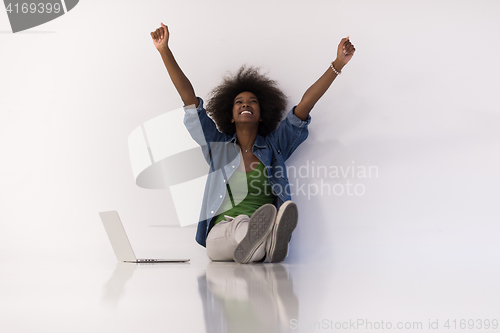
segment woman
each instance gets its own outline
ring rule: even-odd
[[[259,73],[256,69],[242,67],[235,76],[225,78],[223,83],[214,89],[206,110],[203,106],[203,100],[195,95],[193,87],[178,65],[168,45],[169,34],[168,27],[161,23],[161,27],[151,33],[154,45],[160,53],[171,79],[185,106],[185,124],[191,135],[202,147],[206,159],[210,166],[196,238],[198,243],[206,247],[208,256],[213,260],[233,260],[239,263],[244,263],[264,261],[279,262],[284,260],[288,252],[288,243],[297,223],[298,213],[296,205],[291,201],[290,190],[284,162],[307,137],[308,133],[307,127],[311,119],[309,113],[356,51],[348,37],[342,39],[338,47],[336,59],[319,79],[306,91],[301,100],[281,121],[286,105],[285,95],[278,88],[276,82]]]

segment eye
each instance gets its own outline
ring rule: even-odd
[[[235,104],[241,103],[241,101],[236,101]]]

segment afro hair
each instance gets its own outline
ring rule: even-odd
[[[206,107],[207,114],[212,118],[221,132],[233,136],[236,130],[235,124],[231,122],[233,116],[232,112],[233,108],[234,100],[238,94],[247,91],[252,93],[257,97],[261,112],[261,122],[259,122],[258,134],[262,136],[266,136],[277,128],[283,118],[287,104],[287,100],[285,94],[279,89],[276,81],[269,79],[266,75],[259,73],[259,68],[243,65],[235,75],[228,75],[223,78],[223,82],[212,90],[211,95]]]

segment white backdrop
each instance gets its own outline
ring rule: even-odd
[[[291,183],[305,186],[293,196],[300,209],[299,227],[293,235],[290,262],[301,262],[313,259],[342,260],[346,254],[380,251],[380,260],[401,259],[419,263],[437,257],[454,266],[466,261],[485,266],[498,261],[500,158],[499,109],[499,63],[500,1],[107,1],[83,0],[65,16],[32,29],[12,35],[6,13],[0,9],[0,228],[0,264],[11,253],[22,250],[38,255],[63,253],[79,256],[86,247],[109,246],[97,212],[111,209],[119,212],[135,246],[153,252],[162,247],[166,236],[181,229],[158,227],[179,224],[168,190],[143,190],[134,184],[126,140],[133,129],[155,116],[182,106],[149,34],[163,22],[170,27],[170,47],[200,97],[204,98],[225,73],[245,63],[259,66],[278,82],[289,98],[289,108],[298,103],[304,91],[329,67],[340,39],[349,35],[357,50],[351,62],[312,111],[309,137],[287,162],[289,167],[316,166],[377,170],[370,177],[290,176]],[[359,195],[315,193],[316,186],[323,184],[338,191],[349,182],[357,186]],[[181,242],[187,251],[204,257],[203,249],[194,242],[194,228],[187,228]]]

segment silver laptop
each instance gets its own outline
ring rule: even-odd
[[[122,223],[118,214],[116,211],[109,211],[105,212],[100,212],[99,214],[118,261],[138,263],[166,263],[187,262],[191,259],[137,259],[128,238]]]

